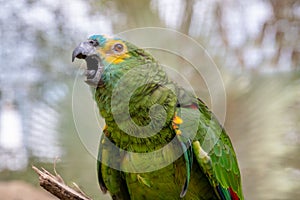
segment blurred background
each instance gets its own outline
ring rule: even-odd
[[[219,68],[225,85],[227,98],[227,111],[225,127],[232,140],[237,153],[242,174],[243,188],[246,199],[276,199],[280,200],[295,199],[300,193],[300,41],[300,0],[254,0],[250,1],[236,0],[141,0],[124,0],[120,1],[104,0],[67,0],[63,1],[53,0],[0,0],[1,51],[0,96],[0,199],[55,199],[39,188],[37,175],[31,170],[31,165],[41,166],[51,171],[56,160],[56,169],[68,184],[76,183],[94,199],[111,199],[106,195],[102,195],[98,187],[96,175],[96,161],[86,150],[77,133],[72,113],[72,90],[79,63],[71,64],[71,54],[76,45],[91,35],[97,33],[115,34],[129,29],[155,26],[173,29],[188,35],[202,44]],[[198,96],[210,105],[208,92],[202,82],[192,73],[184,74],[192,83]],[[174,69],[185,71],[184,67],[175,62]],[[82,113],[82,123],[88,118],[86,113]],[[83,90],[89,90],[86,85]]]

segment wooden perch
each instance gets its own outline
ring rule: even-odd
[[[76,190],[72,188],[65,184],[62,178],[55,172],[56,175],[51,174],[51,173],[44,169],[40,170],[36,167],[32,165],[33,170],[39,175],[39,180],[40,186],[55,196],[62,200],[92,200],[92,199],[82,192],[79,188],[74,182],[75,187],[76,185]],[[75,191],[78,190],[80,191]]]

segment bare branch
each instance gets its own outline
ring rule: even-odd
[[[81,191],[83,190],[77,191],[70,187],[65,184],[62,179],[58,174],[56,175],[52,175],[51,173],[44,169],[40,170],[36,167],[32,165],[32,169],[39,175],[39,180],[40,186],[55,196],[62,200],[93,200]]]

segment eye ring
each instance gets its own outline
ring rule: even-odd
[[[124,49],[124,45],[120,43],[116,43],[113,47],[113,50],[118,53],[121,53]]]

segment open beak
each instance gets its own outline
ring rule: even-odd
[[[91,44],[87,41],[79,44],[74,50],[72,54],[72,63],[75,59],[76,58],[81,59],[85,59],[87,66],[85,73],[86,78],[85,82],[90,85],[96,87],[100,85],[101,81],[101,73],[103,69],[103,65],[99,56],[97,53],[96,48]]]

